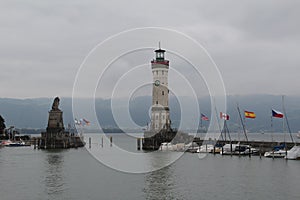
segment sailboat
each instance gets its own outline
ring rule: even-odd
[[[230,140],[230,144],[225,144],[222,148],[222,152],[221,150],[220,154],[225,155],[249,155],[254,154],[258,152],[257,149],[253,148],[248,144],[242,144],[239,142],[236,144],[232,144],[228,128],[227,129],[226,119],[224,125],[224,130],[223,128],[225,135],[227,131]],[[246,141],[248,142],[248,138],[247,136],[245,124],[243,121],[239,106],[237,104],[237,109],[242,126]],[[244,111],[245,117],[251,118],[255,118],[255,114],[254,112]],[[220,113],[220,117],[222,118],[222,116]]]
[[[285,124],[287,125],[290,135],[292,142],[294,142],[293,139],[289,125],[287,117],[285,110],[284,103],[284,96],[282,96],[282,107],[283,113],[273,109],[271,111],[271,127],[273,127],[273,118],[282,118],[282,123],[284,134],[285,134]],[[273,158],[283,158],[287,156],[288,152],[285,139],[285,135],[284,136],[284,143],[278,146],[273,147],[273,148],[271,151],[265,152],[264,157]],[[272,135],[272,139],[273,141],[273,137]]]
[[[300,160],[300,146],[295,145],[295,146],[288,151],[287,150],[287,155],[285,157],[286,159],[293,160]]]

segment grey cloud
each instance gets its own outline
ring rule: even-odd
[[[147,26],[157,26],[171,28],[186,33],[194,38],[206,48],[219,67],[224,79],[228,93],[234,94],[263,93],[288,94],[300,94],[295,85],[300,85],[299,72],[299,45],[300,41],[299,10],[300,3],[296,1],[240,1],[236,0],[220,1],[149,1],[89,1],[12,1],[6,0],[1,2],[0,15],[0,65],[1,69],[0,82],[1,86],[0,91],[2,97],[34,97],[59,95],[71,96],[74,79],[79,66],[89,51],[97,44],[113,34],[132,28]],[[152,53],[147,61],[147,56],[141,56],[141,63],[149,62],[153,55]],[[274,75],[281,81],[274,83]],[[194,76],[191,80],[197,80]],[[198,84],[203,84],[200,80]],[[202,86],[197,89],[202,90]],[[125,60],[125,64],[129,62]]]

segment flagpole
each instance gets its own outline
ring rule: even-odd
[[[284,96],[282,96],[282,103],[284,116],[283,121],[285,117],[286,124],[291,138],[291,140],[294,144],[295,142],[292,135],[290,127],[288,121],[286,112],[284,104]]]
[[[273,132],[273,122],[272,109],[271,112],[271,141],[273,142],[274,141],[273,134],[274,130]]]
[[[248,138],[246,132],[245,124],[243,123],[243,119],[241,115],[240,110],[238,103],[237,104],[237,108],[238,112],[242,125],[245,137],[247,142],[248,142]]]
[[[202,119],[202,115],[201,113],[200,123],[201,131],[203,128]]]
[[[284,118],[282,118],[282,127],[284,135],[284,140],[285,148],[286,150],[286,140],[285,127]],[[282,109],[284,112],[284,97],[282,94]]]
[[[221,127],[219,120],[219,117],[216,106],[215,100],[213,97],[214,105],[215,112],[216,114],[217,122],[221,136],[222,140],[224,140],[222,132]]]

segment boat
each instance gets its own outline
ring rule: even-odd
[[[11,147],[20,147],[29,146],[31,145],[27,145],[24,141],[20,140],[20,141],[13,142],[6,146]]]
[[[219,153],[221,152],[221,148],[212,144],[204,144],[206,145],[201,145],[197,150],[196,152],[199,153]]]
[[[227,143],[221,148],[221,150],[220,154],[223,155],[248,155],[257,154],[258,152],[258,150],[252,147],[248,144],[241,144],[239,141],[237,144]],[[247,131],[240,111],[239,105],[237,103],[237,108],[238,114],[240,119],[244,134],[246,142],[248,143]],[[255,118],[255,116],[254,112],[244,111],[245,117],[246,118],[247,118],[246,114],[248,114],[251,116],[248,118]],[[223,127],[225,133],[227,132],[229,137],[230,137],[229,131],[226,124],[226,119],[225,121],[224,125],[224,129]],[[230,139],[231,142],[231,138],[228,139]],[[226,125],[226,128],[225,126]]]
[[[292,135],[288,120],[286,110],[285,112],[284,100],[284,96],[282,96],[282,107],[283,113],[280,112],[273,109],[270,111],[272,112],[271,119],[271,127],[273,127],[273,117],[278,118],[282,118],[283,122],[282,120],[283,131],[285,135],[286,134],[285,129],[285,124],[288,129],[289,134],[291,139],[291,141],[295,143]],[[284,143],[278,146],[275,146],[272,151],[265,152],[264,157],[273,158],[284,158],[288,154],[289,150],[287,150],[286,140],[284,135]],[[272,143],[273,141],[273,132],[272,134]]]
[[[220,154],[223,155],[249,155],[258,153],[258,150],[254,148],[249,145],[243,144],[237,143],[239,144],[226,144],[223,146],[223,150],[221,150]]]
[[[16,147],[31,146],[27,144],[22,140],[12,142],[11,140],[5,140],[1,142],[2,145],[6,147]]]
[[[285,149],[285,144],[283,144],[273,147],[273,150],[266,152],[265,151],[264,157],[271,158],[284,158],[286,156],[287,152]]]
[[[174,144],[165,142],[161,144],[159,148],[159,150],[164,151],[184,151],[185,149],[186,148],[184,143],[182,143]]]
[[[286,150],[281,149],[276,151],[271,151],[265,152],[264,157],[271,158],[284,158],[286,156],[287,152]]]
[[[5,146],[9,146],[12,142],[11,140],[3,140],[1,143],[1,145]]]
[[[199,149],[198,148],[197,153],[212,153],[214,148],[214,145],[210,144],[204,144],[206,145],[201,145]]]
[[[191,143],[190,143],[185,146],[186,152],[194,153],[198,153],[200,148],[200,147],[197,143],[193,142]]]
[[[296,146],[296,144],[293,148],[288,151],[287,152],[286,156],[285,157],[286,159],[293,160],[300,160],[300,146]]]

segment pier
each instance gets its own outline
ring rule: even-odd
[[[285,144],[287,149],[289,149],[293,147],[295,145],[300,145],[299,141],[295,143],[291,142],[287,142],[281,141],[282,142],[276,141],[240,141],[234,140],[230,143],[235,144],[239,143],[245,145],[249,145],[254,148],[258,149],[262,154],[266,152],[267,151],[271,151],[274,147],[279,145],[281,144]],[[194,142],[198,144],[200,146],[204,144],[211,144],[215,143],[220,145],[221,146],[226,145],[224,144],[229,144],[230,142],[231,141],[215,140],[203,140],[198,137],[195,137],[193,141]]]

